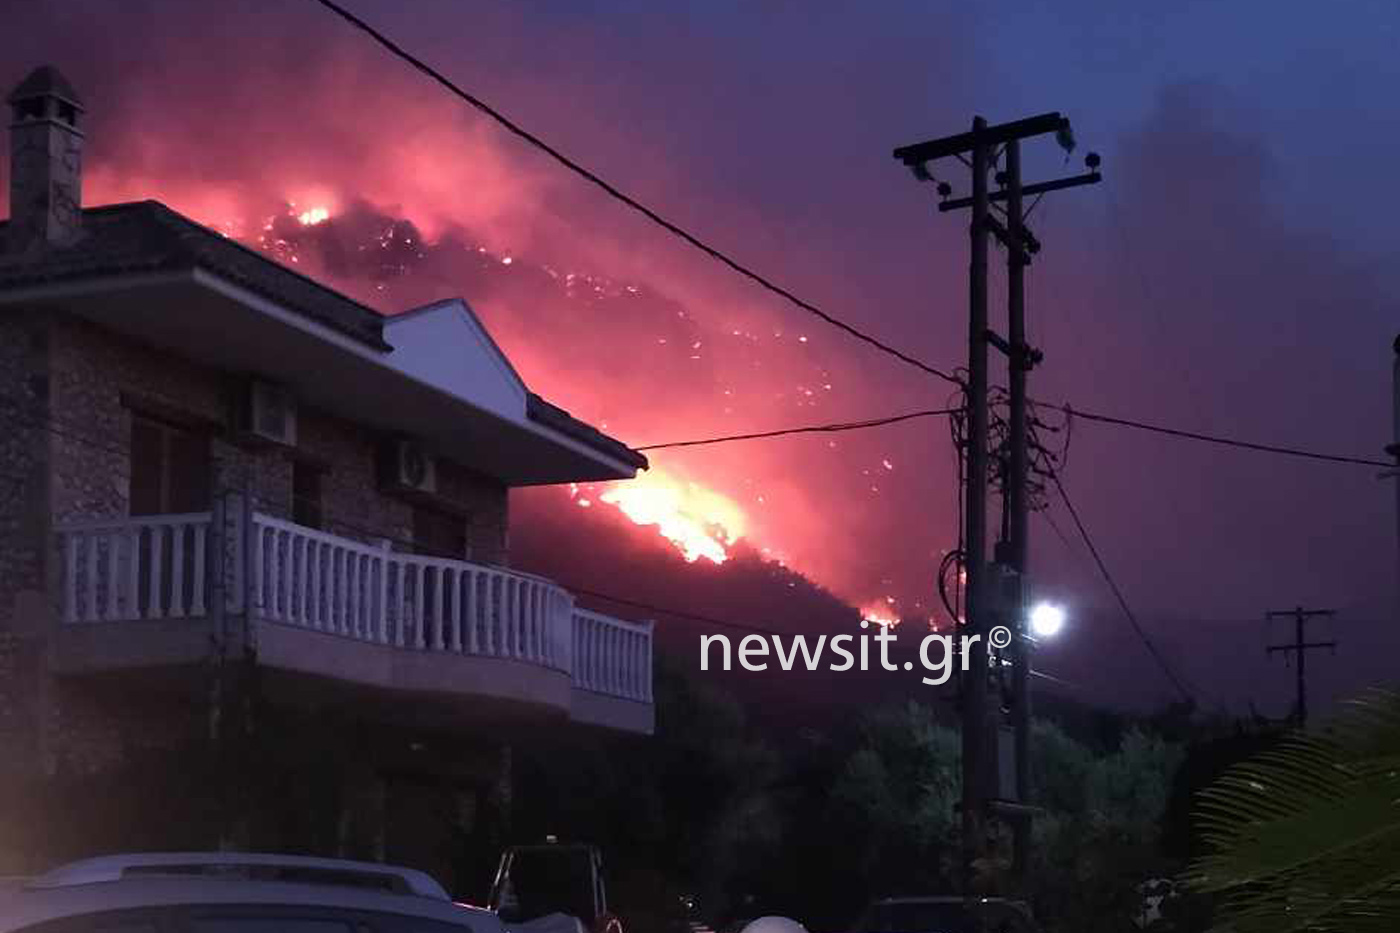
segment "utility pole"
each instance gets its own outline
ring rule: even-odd
[[[1014,246],[1007,249],[1009,372],[1009,453],[1008,494],[1005,507],[1010,509],[1007,562],[1020,582],[1012,608],[1015,619],[1025,619],[1025,578],[1028,568],[1029,546],[1028,472],[1029,468],[1027,376],[1033,363],[1030,349],[1026,342],[1024,312],[1024,272],[1030,256],[1024,249]],[[1019,636],[1013,655],[1013,713],[1016,800],[1028,806],[1031,799],[1029,744],[1031,708],[1029,683],[1031,656],[1029,633],[1016,626]],[[1024,221],[1019,140],[1010,140],[1005,147],[1005,183],[1009,240],[1016,244],[1024,242]],[[1031,819],[1029,814],[1013,822],[1014,873],[1021,884],[1028,878],[1031,837]]]
[[[1306,686],[1306,657],[1308,651],[1326,648],[1335,650],[1336,641],[1316,642],[1307,642],[1305,636],[1306,622],[1313,617],[1333,617],[1336,610],[1324,609],[1305,610],[1300,606],[1292,610],[1279,610],[1266,613],[1266,618],[1271,620],[1282,617],[1292,617],[1295,622],[1294,642],[1267,646],[1266,653],[1270,656],[1277,652],[1283,653],[1285,657],[1296,656],[1296,700],[1294,716],[1299,727],[1306,726],[1308,716]]]
[[[962,819],[965,893],[973,890],[976,860],[985,855],[986,832],[983,793],[989,782],[987,747],[991,740],[988,715],[986,620],[984,566],[986,543],[986,502],[988,467],[988,357],[986,335],[988,317],[987,298],[988,248],[986,220],[989,208],[987,181],[991,148],[984,138],[987,122],[980,115],[973,120],[972,171],[972,216],[970,224],[968,395],[968,437],[966,507],[967,616],[971,633],[984,635],[971,644],[963,698]]]
[[[1028,863],[1030,771],[1026,751],[1029,735],[1029,637],[1021,604],[1028,551],[1028,443],[1026,373],[1039,354],[1026,345],[1024,321],[1024,267],[1040,246],[1024,225],[1023,197],[1100,181],[1097,155],[1089,154],[1087,174],[1030,185],[1021,184],[1019,140],[1052,133],[1067,151],[1074,146],[1068,119],[1055,112],[992,126],[976,116],[971,131],[896,149],[894,155],[922,181],[933,181],[928,164],[952,156],[970,164],[971,197],[950,199],[951,185],[939,181],[940,212],[970,207],[969,350],[966,395],[968,436],[965,512],[966,621],[960,633],[968,637],[967,674],[962,680],[962,872],[965,897],[975,896],[976,863],[986,856],[988,820],[995,810],[1017,824],[1015,862],[1023,870]],[[1007,478],[1008,539],[1001,562],[1017,575],[1016,598],[994,602],[987,559],[988,409],[988,345],[1008,356],[1011,400],[1010,461]],[[1020,634],[1015,656],[1016,802],[1001,801],[995,789],[996,722],[990,715],[988,634],[998,619]],[[1008,337],[1002,338],[989,328],[987,308],[987,233],[994,233],[1009,252]],[[1007,160],[1001,191],[988,192],[987,176],[997,159],[997,146]],[[992,215],[993,203],[1005,201],[1008,224],[1004,226]]]

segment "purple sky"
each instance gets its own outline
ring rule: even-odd
[[[1056,108],[1073,118],[1081,149],[1103,153],[1105,184],[1049,196],[1033,217],[1044,249],[1030,273],[1030,334],[1047,356],[1032,385],[1036,397],[1187,428],[1375,457],[1389,432],[1391,343],[1400,321],[1384,274],[1396,258],[1393,193],[1383,169],[1400,161],[1395,5],[1168,4],[1131,12],[1114,3],[1049,3],[969,11],[965,5],[760,3],[655,4],[349,0],[349,5],[461,83],[605,177],[820,305],[933,363],[953,367],[965,356],[965,218],[936,213],[933,196],[888,156],[894,146],[965,129],[974,113],[998,121]],[[943,404],[947,387],[866,349],[764,295],[603,199],[308,3],[241,2],[191,11],[188,4],[53,2],[24,9],[0,38],[0,76],[16,82],[30,66],[51,61],[70,74],[92,109],[89,201],[152,196],[248,239],[286,199],[321,199],[342,213],[359,197],[383,217],[412,220],[433,247],[453,236],[536,269],[577,270],[638,286],[647,304],[548,302],[532,280],[471,275],[440,248],[385,292],[358,272],[331,278],[389,310],[457,291],[473,302],[534,387],[634,444],[869,416]],[[1263,658],[1262,612],[1299,603],[1343,609],[1340,652],[1314,662],[1319,697],[1389,673],[1397,649],[1394,487],[1370,470],[1210,448],[1079,422],[1064,480],[1131,603],[1209,700],[1285,708],[1291,675]],[[657,465],[724,493],[748,510],[750,536],[854,603],[894,594],[905,607],[926,598],[938,551],[952,545],[951,453],[943,424],[922,422],[840,440],[791,440],[656,456]],[[1111,693],[1168,695],[1133,643],[1104,633],[1112,600],[1083,551],[1037,519],[1033,552],[1039,585],[1094,621],[1046,659]],[[1046,139],[1026,157],[1031,179],[1080,170]],[[568,504],[539,496],[516,513]],[[965,171],[953,164],[942,174],[965,190]],[[669,355],[700,341],[703,359]],[[1069,517],[1056,505],[1051,518],[1070,537]]]

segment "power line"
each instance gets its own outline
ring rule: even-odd
[[[1057,406],[1071,419],[1076,418],[1224,446],[1328,462],[1392,469],[1395,464],[1382,461],[1284,446],[1263,444],[1169,427],[1077,409],[1066,403]],[[771,431],[648,445],[636,448],[640,451],[668,448],[698,446],[746,440],[761,439],[806,433],[831,433],[877,427],[918,418],[955,414],[961,409],[951,408],[923,410],[869,420],[790,428]],[[39,421],[22,418],[21,423],[28,427],[41,428],[59,436],[102,449],[119,456],[126,456],[127,452],[118,447],[64,431],[61,420],[51,415],[41,415]],[[10,399],[2,399],[14,411],[20,407]]]
[[[314,1],[364,33],[392,54],[485,114],[506,130],[549,156],[564,167],[600,188],[607,194],[744,277],[857,339],[927,373],[954,384],[961,383],[956,376],[922,361],[838,319],[727,255],[661,215],[562,153],[397,44],[368,23],[332,0]],[[1282,446],[1262,444],[1161,426],[1074,409],[1072,414],[1095,421],[1210,443],[1309,459],[1392,469],[1393,463],[1342,455],[1329,454]],[[765,432],[754,437],[734,436],[734,441],[806,432],[800,429],[791,431]],[[637,448],[641,450],[680,446],[698,446],[687,441]],[[1146,282],[1139,269],[1140,284],[1147,295]],[[704,443],[716,443],[730,439],[725,437]],[[1058,406],[1071,413],[1070,405]]]
[[[1170,436],[1237,448],[1328,462],[1393,469],[1394,463],[1346,455],[1333,454],[1286,446],[1265,444],[1152,424],[1131,419],[1111,416],[1075,408],[1066,403],[1058,406],[1068,417],[1137,429]]]
[[[1065,413],[1069,424],[1076,418],[1088,421],[1131,428],[1157,434],[1241,449],[1326,462],[1391,469],[1394,465],[1383,461],[1288,446],[1266,444],[1171,427],[1079,409],[1067,403],[1055,406]],[[960,409],[945,408],[910,412],[882,418],[782,429],[769,431],[645,445],[634,448],[639,451],[711,445],[739,441],[763,439],[806,433],[834,433],[882,426],[918,418],[956,414]]]
[[[945,408],[910,412],[897,415],[860,421],[797,427],[770,431],[646,445],[633,448],[638,451],[690,447],[812,433],[834,433],[878,427],[920,418],[953,414],[959,409]]]
[[[375,28],[333,0],[314,0],[319,4],[364,33],[392,54],[486,115],[507,131],[548,155],[562,166],[596,186],[615,199],[742,276],[853,337],[920,370],[949,382],[957,382],[951,374],[911,356],[841,320],[772,281],[664,217],[523,128],[478,97],[463,89],[441,73],[397,44]]]
[[[1115,596],[1124,614],[1139,638],[1184,700],[1195,703],[1194,698],[1165,658],[1159,651],[1133,612],[1091,538],[1057,473],[1051,472],[1050,477],[1058,490],[1063,501],[1087,548],[1094,559],[1102,576]]]

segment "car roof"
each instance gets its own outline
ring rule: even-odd
[[[223,852],[177,852],[173,853],[141,853],[104,856],[82,860],[64,865],[28,882],[28,886],[36,888],[63,887],[78,884],[117,880],[138,874],[177,874],[182,876],[217,873],[235,873],[239,870],[266,876],[276,873],[298,873],[307,878],[319,876],[323,881],[339,877],[345,884],[352,876],[364,882],[374,881],[388,888],[440,900],[450,900],[445,890],[430,875],[414,869],[369,862],[278,854]]]
[[[70,863],[18,886],[0,887],[0,933],[41,922],[99,912],[134,908],[214,905],[326,907],[392,913],[459,924],[476,931],[500,933],[500,920],[487,910],[455,904],[433,877],[416,870],[374,863],[334,859],[240,853],[157,853],[103,857]]]
[[[207,905],[325,907],[404,915],[458,924],[480,933],[498,933],[502,927],[495,915],[486,910],[418,896],[318,884],[224,878],[152,876],[53,888],[27,887],[0,894],[0,933],[7,933],[41,922],[113,910]]]

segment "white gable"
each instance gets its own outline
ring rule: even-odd
[[[512,422],[526,424],[527,390],[519,376],[466,302],[459,298],[442,301],[386,318],[384,330],[385,341],[394,348],[387,356],[387,364],[408,376]]]

